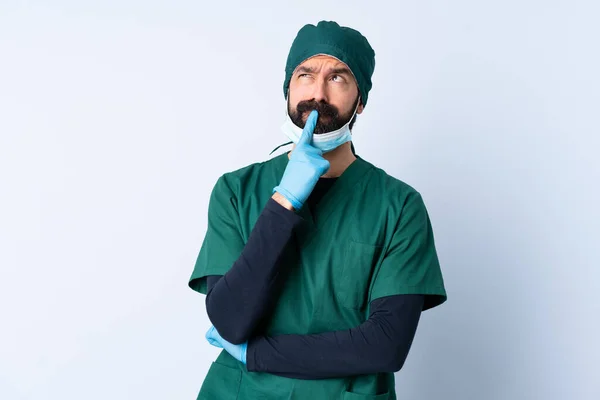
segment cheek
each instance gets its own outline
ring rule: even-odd
[[[346,96],[340,96],[340,97],[333,99],[331,99],[330,104],[331,104],[336,107],[340,115],[344,115],[350,112],[354,111],[352,108],[354,104],[352,100],[351,100]]]
[[[349,85],[336,85],[333,82],[329,88],[329,96],[331,103],[336,105],[341,109],[347,109],[352,108],[356,99],[358,92],[357,88]]]
[[[289,86],[289,94],[290,98],[298,100],[305,100],[313,97],[314,93],[314,80],[306,78],[304,79],[291,79]]]
[[[298,103],[304,100],[308,100],[310,99],[310,95],[307,91],[296,88],[294,90],[290,90],[288,94],[290,107],[294,110]]]
[[[351,91],[344,94],[343,105],[344,103],[344,110],[349,113],[353,113],[356,100],[356,98],[358,95],[358,91],[354,90],[355,91]]]

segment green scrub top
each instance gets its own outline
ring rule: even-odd
[[[426,294],[425,310],[434,307],[446,301],[446,293],[436,251],[429,217],[420,194],[413,188],[356,155],[356,160],[349,166],[319,202],[313,215],[307,206],[298,211],[304,220],[296,232],[296,246],[290,246],[284,255],[285,285],[261,335],[312,334],[354,328],[368,319],[369,302],[380,297],[401,294]],[[253,164],[220,177],[210,196],[207,231],[189,283],[190,288],[206,295],[206,275],[224,275],[239,256],[263,208],[272,195],[273,188],[281,181],[289,156],[285,153],[267,161]],[[218,400],[245,399],[378,400],[396,399],[393,372],[334,379],[308,380],[287,378],[267,373],[249,372],[244,365],[223,351],[210,367],[197,399]]]

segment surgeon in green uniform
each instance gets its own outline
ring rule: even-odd
[[[366,106],[375,64],[375,53],[365,37],[357,31],[330,21],[322,21],[315,25],[306,25],[299,31],[288,56],[283,87],[288,113],[283,129],[294,145],[291,151],[222,175],[215,185],[210,198],[207,231],[189,283],[193,290],[213,297],[207,297],[206,306],[214,326],[206,335],[209,342],[223,349],[205,378],[197,399],[311,399],[382,400],[395,398],[394,372],[401,367],[408,350],[393,345],[396,336],[405,336],[405,342],[411,343],[414,331],[389,334],[370,340],[373,325],[383,332],[403,317],[401,313],[373,313],[374,306],[379,310],[388,302],[419,295],[419,312],[438,306],[447,298],[427,210],[418,191],[357,155],[351,141],[351,126]],[[321,182],[328,187],[316,202],[313,198]],[[239,321],[250,321],[241,327],[236,325]]]

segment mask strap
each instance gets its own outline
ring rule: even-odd
[[[359,98],[354,114],[352,118],[355,116],[359,106],[361,102],[362,101],[360,95]],[[353,142],[351,140],[351,150],[354,156],[356,156],[356,154]]]
[[[286,145],[292,144],[294,142],[292,141],[285,143],[278,146],[274,149],[273,149],[269,155],[270,155],[281,147],[285,146]]]

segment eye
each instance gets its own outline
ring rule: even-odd
[[[341,83],[345,82],[345,79],[340,75],[333,75],[331,79],[335,82]]]
[[[299,74],[298,77],[298,78],[309,77],[310,77],[310,74],[304,73],[303,74]]]

